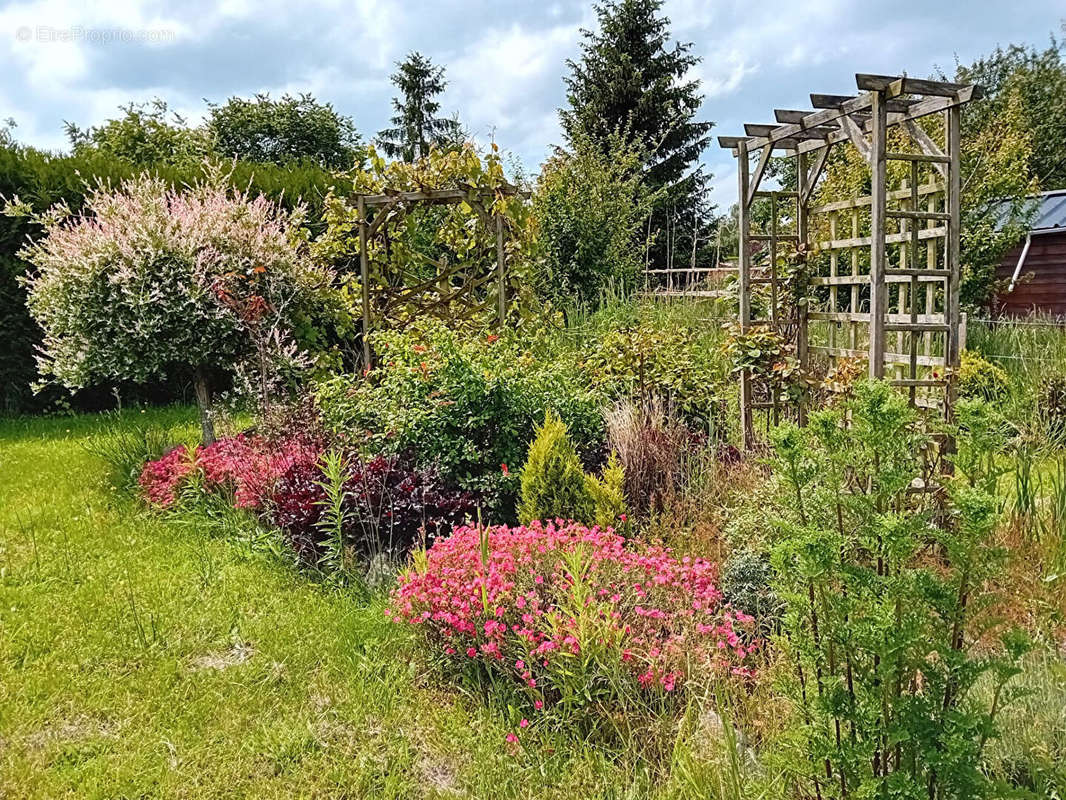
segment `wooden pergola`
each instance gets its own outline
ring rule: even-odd
[[[737,157],[739,198],[739,324],[743,332],[758,324],[772,325],[794,345],[801,368],[808,369],[814,357],[831,366],[843,359],[866,358],[871,378],[886,378],[909,393],[912,404],[941,407],[950,416],[954,398],[953,373],[959,364],[960,106],[980,96],[980,87],[899,76],[856,74],[856,96],[811,94],[812,110],[775,110],[776,123],[745,125],[745,137],[719,136],[719,143]],[[814,205],[816,189],[833,145],[850,142],[870,167],[870,194]],[[756,387],[747,369],[741,374],[741,420],[746,446],[754,444],[753,411],[765,410],[775,422],[783,412],[779,387]],[[772,157],[796,158],[795,190],[760,189]],[[786,297],[785,283],[789,263],[802,263],[801,286]],[[888,150],[889,128],[905,130],[907,143]],[[889,163],[904,162],[903,177],[889,178]],[[762,319],[753,317],[753,296],[767,307]],[[806,415],[802,401],[793,413],[801,423]],[[942,128],[919,119],[940,116]]]
[[[521,193],[516,186],[504,184],[491,189],[470,186],[457,188],[408,191],[386,191],[379,194],[360,194],[356,196],[359,240],[364,367],[372,364],[368,334],[372,328],[372,309],[376,304],[379,316],[387,316],[391,310],[402,304],[421,303],[427,307],[443,308],[451,304],[462,305],[469,314],[491,307],[491,298],[486,298],[492,284],[496,284],[497,318],[501,326],[505,325],[507,309],[505,222],[502,215],[488,211],[498,195],[513,196]],[[387,260],[389,250],[389,226],[401,222],[408,212],[419,206],[445,205],[466,203],[476,212],[483,225],[495,232],[495,271],[478,274],[468,263],[442,264],[425,258],[437,270],[433,278],[373,288],[370,284],[370,242],[377,239]]]

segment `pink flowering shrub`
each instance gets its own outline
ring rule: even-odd
[[[397,622],[421,630],[439,656],[453,666],[508,678],[516,683],[538,710],[545,704],[601,710],[634,700],[663,700],[681,693],[688,681],[715,677],[750,676],[758,640],[752,635],[752,618],[723,606],[715,564],[698,558],[678,558],[665,548],[628,543],[614,532],[568,523],[534,522],[525,527],[457,528],[450,537],[437,540],[395,590],[388,613]]]
[[[278,479],[295,464],[315,464],[320,456],[319,449],[296,440],[280,444],[271,444],[257,437],[241,435],[220,439],[206,447],[199,446],[192,453],[184,446],[173,449],[161,458],[145,464],[139,482],[142,495],[150,504],[163,508],[173,505],[180,489],[198,471],[202,488],[207,492],[231,493],[236,508],[260,509],[271,493]]]

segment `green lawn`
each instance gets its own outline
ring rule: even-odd
[[[657,771],[630,754],[587,745],[574,735],[534,727],[522,732],[519,749],[504,743],[519,721],[502,707],[448,688],[418,657],[415,644],[384,618],[384,598],[364,604],[348,593],[317,583],[240,528],[223,535],[205,521],[182,522],[150,513],[108,485],[105,467],[84,445],[113,420],[96,416],[0,421],[0,798],[45,797],[647,798],[760,798],[777,794],[732,788],[711,740],[695,737],[702,758],[680,745]],[[1052,649],[1031,662],[1020,682],[1031,693],[1005,714],[1003,737],[989,748],[995,772],[1049,796],[1066,787],[1060,756],[1066,749],[1066,671]],[[178,408],[131,414],[132,421],[196,429],[192,410]]]
[[[152,515],[108,487],[103,466],[83,445],[106,421],[97,416],[0,421],[0,797],[637,797],[675,793],[681,786],[649,788],[655,777],[607,753],[548,733],[529,734],[516,754],[503,743],[514,722],[477,699],[442,688],[433,674],[412,665],[408,641],[384,620],[382,599],[366,605],[311,580],[262,548]],[[134,418],[193,427],[192,410],[170,408]]]

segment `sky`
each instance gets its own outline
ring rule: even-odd
[[[136,0],[0,0],[0,119],[15,119],[17,140],[47,149],[65,149],[64,120],[86,126],[117,116],[120,104],[160,97],[195,123],[202,117],[206,103],[268,91],[272,96],[308,91],[350,117],[366,138],[387,125],[394,88],[388,77],[408,51],[418,51],[446,67],[447,89],[440,102],[447,116],[456,113],[481,144],[494,140],[531,174],[561,137],[556,110],[565,103],[566,59],[578,56],[582,28],[595,25],[591,2],[541,0],[349,0],[333,2],[250,0],[143,2]],[[700,80],[705,98],[700,117],[715,122],[714,135],[741,135],[743,122],[772,122],[773,108],[809,108],[808,93],[853,94],[855,72],[926,76],[1018,41],[1046,46],[1052,33],[1062,35],[1066,6],[1063,0],[975,0],[971,2],[896,0],[666,0],[663,12],[672,20],[672,33],[702,59],[691,76]],[[736,198],[734,158],[713,143],[702,159],[713,175],[712,198],[725,210]]]

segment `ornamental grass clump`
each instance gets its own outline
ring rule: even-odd
[[[723,606],[716,564],[697,558],[677,557],[662,547],[631,544],[615,533],[572,523],[535,521],[523,527],[462,527],[418,556],[393,595],[388,615],[420,632],[437,658],[449,667],[477,682],[510,685],[533,710],[554,709],[581,724],[615,723],[628,712],[679,707],[688,684],[717,678],[741,680],[750,676],[759,642],[752,634],[753,618]]]

